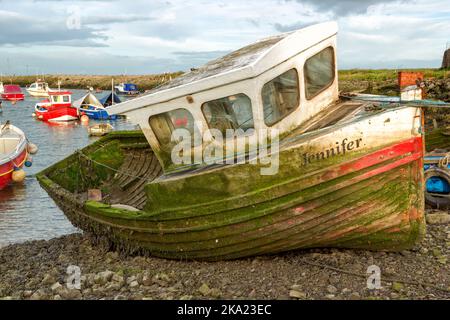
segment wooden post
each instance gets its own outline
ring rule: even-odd
[[[114,99],[115,101],[114,97],[115,93],[114,92],[114,80],[112,77],[112,88],[111,86],[112,90],[112,100],[111,104],[114,105]]]
[[[442,67],[440,68],[450,68],[450,48],[448,49],[444,52],[444,54],[442,63]]]

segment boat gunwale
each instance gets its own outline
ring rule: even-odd
[[[12,127],[13,131],[20,136],[20,139],[15,148],[14,151],[11,152],[0,158],[0,165],[3,165],[8,163],[12,161],[16,158],[26,149],[27,145],[27,139],[24,132],[22,130],[15,126],[10,124],[10,127]],[[0,132],[0,139],[2,137]]]

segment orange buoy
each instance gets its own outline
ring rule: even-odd
[[[36,154],[38,151],[38,147],[34,144],[30,142],[29,144],[28,142],[28,146],[27,149],[28,153],[32,154]]]
[[[88,116],[84,114],[85,115],[82,115],[80,119],[82,123],[86,123],[85,124],[89,122],[89,118]]]
[[[14,182],[19,183],[23,182],[25,180],[26,174],[24,170],[22,169],[15,169],[12,174],[12,179]]]

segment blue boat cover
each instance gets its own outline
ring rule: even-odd
[[[114,103],[117,104],[122,102],[118,96],[118,95],[114,93],[110,93],[108,94],[99,100],[102,105],[105,106],[105,104],[108,100],[111,101],[111,95],[113,95],[114,99]]]
[[[125,83],[124,86],[124,90],[127,91],[137,91],[138,89],[136,85],[134,84],[129,83]]]

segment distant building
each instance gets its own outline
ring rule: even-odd
[[[445,51],[442,64],[442,68],[450,68],[450,48],[449,48]]]

